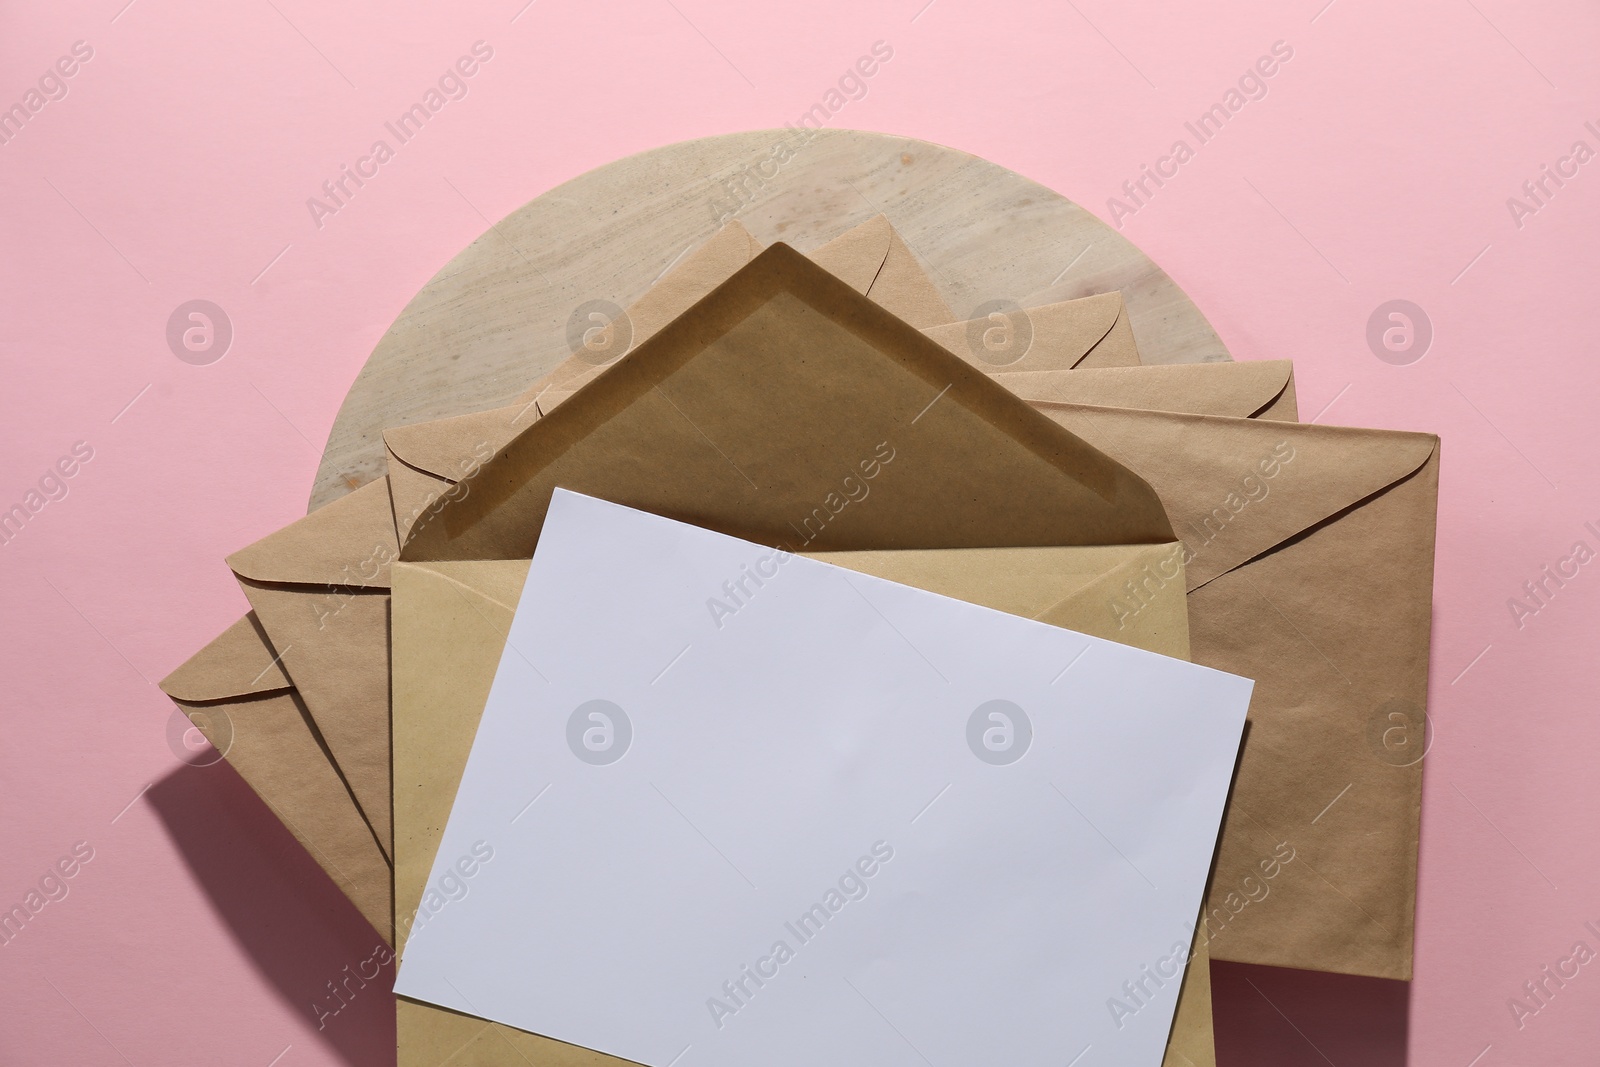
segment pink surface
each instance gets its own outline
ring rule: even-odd
[[[0,151],[1,510],[21,501],[78,441],[94,451],[0,554],[0,675],[7,684],[0,763],[0,907],[18,903],[80,841],[94,854],[0,956],[0,1062],[24,1064],[369,1064],[392,1058],[393,1015],[379,978],[319,1031],[314,1008],[330,982],[370,958],[375,938],[230,771],[183,766],[165,741],[171,706],[152,684],[246,609],[222,556],[301,514],[321,445],[354,374],[405,300],[491,220],[583,170],[667,142],[795,120],[880,39],[895,55],[832,124],[902,133],[964,148],[1028,175],[1111,219],[1110,197],[1159,157],[1278,40],[1294,55],[1151,199],[1120,219],[1124,231],[1189,291],[1239,359],[1294,358],[1307,419],[1438,432],[1445,438],[1416,980],[1412,986],[1218,965],[1218,1044],[1223,1064],[1561,1064],[1590,1062],[1600,1037],[1600,962],[1583,967],[1540,1006],[1522,990],[1582,941],[1600,950],[1600,861],[1593,846],[1600,733],[1594,665],[1600,564],[1582,565],[1539,609],[1516,620],[1507,602],[1582,541],[1600,550],[1600,480],[1591,461],[1600,162],[1589,162],[1518,219],[1506,201],[1581,140],[1600,150],[1599,13],[1577,0],[1184,5],[949,0],[755,5],[717,0],[416,4],[77,0],[9,7],[0,18],[0,107],[20,100],[80,40],[94,52]],[[304,202],[478,39],[494,54],[439,117],[319,230]],[[170,312],[197,297],[222,305],[235,328],[226,358],[202,367],[175,359],[164,338]],[[1368,316],[1394,298],[1425,308],[1435,337],[1420,361],[1385,363],[1367,345]]]

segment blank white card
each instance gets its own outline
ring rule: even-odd
[[[556,491],[395,988],[397,993],[656,1067],[765,1064],[924,1067],[1001,1063],[1022,1067],[1160,1064],[1245,719],[1251,681],[885,581],[578,494]]]

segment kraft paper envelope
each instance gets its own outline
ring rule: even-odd
[[[396,887],[401,947],[418,909],[529,565],[527,560],[397,564],[393,571]],[[1187,658],[1187,621],[1181,582],[1173,582],[1152,594],[1149,608],[1119,630],[1105,605],[1115,591],[1170,556],[1172,546],[1143,546],[840,553],[815,554],[816,558],[870,574],[1172,656]],[[483,1064],[527,1061],[552,1065],[622,1063],[550,1039],[402,998],[397,1004],[400,1067],[431,1067],[459,1053],[452,1063]],[[1214,1064],[1208,959],[1204,936],[1195,939],[1165,1060],[1167,1067],[1210,1067]]]
[[[160,685],[277,816],[380,934],[392,944],[390,866],[323,747],[315,728],[254,617],[247,615],[166,677]]]
[[[386,639],[388,566],[398,553],[385,479],[376,480],[229,557],[228,562],[327,746],[387,857],[391,839],[389,781],[388,666],[381,650]]]
[[[1435,435],[1061,405],[1047,411],[1055,421],[1150,479],[1185,545],[1194,661],[1257,679],[1248,734],[1224,828],[1206,916],[1216,959],[1401,979],[1411,976],[1438,477],[1438,439]],[[1263,896],[1259,866],[1285,841],[1294,853]],[[1129,597],[1118,611],[1138,613],[1138,597]]]

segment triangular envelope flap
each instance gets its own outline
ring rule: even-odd
[[[517,433],[537,420],[541,412],[536,395],[526,401],[498,408],[386,429],[382,432],[385,445],[396,460],[423,472],[453,481],[459,481],[472,467],[467,457],[476,457],[480,463]],[[546,391],[558,391],[554,385]]]
[[[1188,587],[1193,590],[1414,473],[1433,455],[1438,438],[1428,434],[1081,406],[1060,405],[1045,411],[1052,419],[1140,472],[1157,491],[1191,556],[1186,563]]]
[[[1069,433],[798,253],[776,244],[685,314],[508,445],[479,471],[471,493],[441,502],[404,551],[407,560],[531,556],[554,487],[566,487],[760,542],[818,550],[1139,543],[1171,541],[1171,530],[1156,495],[1138,476]]]
[[[1030,318],[1036,344],[1046,344],[1058,351],[1077,351],[1085,355],[1110,332],[1125,311],[1121,292],[1113,291],[1079,299],[1024,310]]]
[[[388,564],[399,554],[386,478],[379,478],[228,557],[227,563],[237,575],[257,582],[386,587]]]
[[[1124,300],[1119,307],[1117,317],[1107,332],[1076,365],[1078,369],[1139,366],[1143,365]]]
[[[1066,371],[1012,371],[995,374],[997,382],[1034,404],[1071,404],[1250,417],[1270,404],[1283,392],[1292,372],[1291,360],[1271,361],[1157,365],[1133,367],[1083,368]]]
[[[237,621],[162,680],[160,687],[170,698],[186,703],[209,703],[288,690],[292,686],[275,652],[252,613]]]
[[[1110,332],[1122,311],[1123,303],[1121,293],[1114,291],[1083,298],[1023,309],[1031,336],[1029,349],[1037,348],[1074,363],[1078,362]],[[1009,330],[1003,344],[1012,345],[1017,324],[1011,320],[1016,314],[997,311],[987,319],[976,319],[934,327],[923,332],[957,356],[979,358],[986,329]],[[1017,361],[1019,370],[1026,366],[1027,358],[1025,353]]]
[[[809,254],[811,260],[843,281],[858,293],[866,294],[882,269],[890,248],[893,230],[886,216],[880,214],[832,239]]]

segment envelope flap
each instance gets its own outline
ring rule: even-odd
[[[1124,304],[1121,292],[1114,291],[1074,300],[1025,309],[1031,321],[1036,343],[1044,342],[1054,350],[1079,352],[1085,355],[1107,335],[1123,314]]]
[[[1016,345],[1016,332],[1021,329],[1030,330],[1030,337],[1020,356],[1008,356],[1020,364],[1026,362],[1026,352],[1034,347],[1048,351],[1071,366],[1081,361],[1112,330],[1123,310],[1122,293],[1114,291],[1082,298],[1008,312],[997,309],[986,318],[942,325],[924,331],[930,338],[964,358],[968,354],[981,359],[985,348],[1004,352]]]
[[[349,586],[387,586],[388,563],[396,557],[398,549],[386,478],[379,478],[228,557],[227,563],[237,575],[259,582]]]
[[[1080,369],[1091,368],[1128,367],[1143,365],[1124,301],[1120,306],[1115,320],[1105,336],[1092,347],[1086,355],[1077,362],[1076,367]],[[1017,369],[1033,369],[1028,366]],[[1039,369],[1052,369],[1047,366]]]
[[[1415,473],[1432,456],[1439,438],[1428,434],[1081,406],[1059,405],[1045,411],[1054,420],[1138,471],[1154,486],[1192,557],[1187,561],[1187,583],[1191,591]]]
[[[802,543],[813,549],[968,547],[1166,542],[1173,537],[1151,488],[1133,473],[1060,428],[973,368],[781,243],[767,250],[741,272],[513,441],[482,468],[470,493],[441,503],[405,548],[406,560],[514,558],[530,555],[555,486],[567,487],[768,544]],[[862,500],[869,491],[875,503],[843,513],[849,499]]]
[[[886,216],[880,214],[834,238],[809,254],[811,260],[843,281],[858,293],[867,294],[883,266],[895,233]]]
[[[1024,399],[1038,405],[1069,404],[1218,415],[1244,418],[1253,416],[1271,404],[1285,389],[1292,373],[1291,360],[1159,365],[1132,367],[1082,368],[1069,371],[1003,371],[994,375],[996,380]]]
[[[485,460],[503,443],[538,419],[540,412],[536,396],[526,401],[493,409],[386,429],[382,432],[385,445],[394,458],[420,471],[453,481],[459,480],[472,467],[467,457],[476,457],[476,463]],[[552,385],[546,392],[559,391]]]
[[[266,694],[291,689],[291,682],[254,615],[250,613],[230,626],[161,681],[160,686],[169,697],[185,703],[210,703]]]

